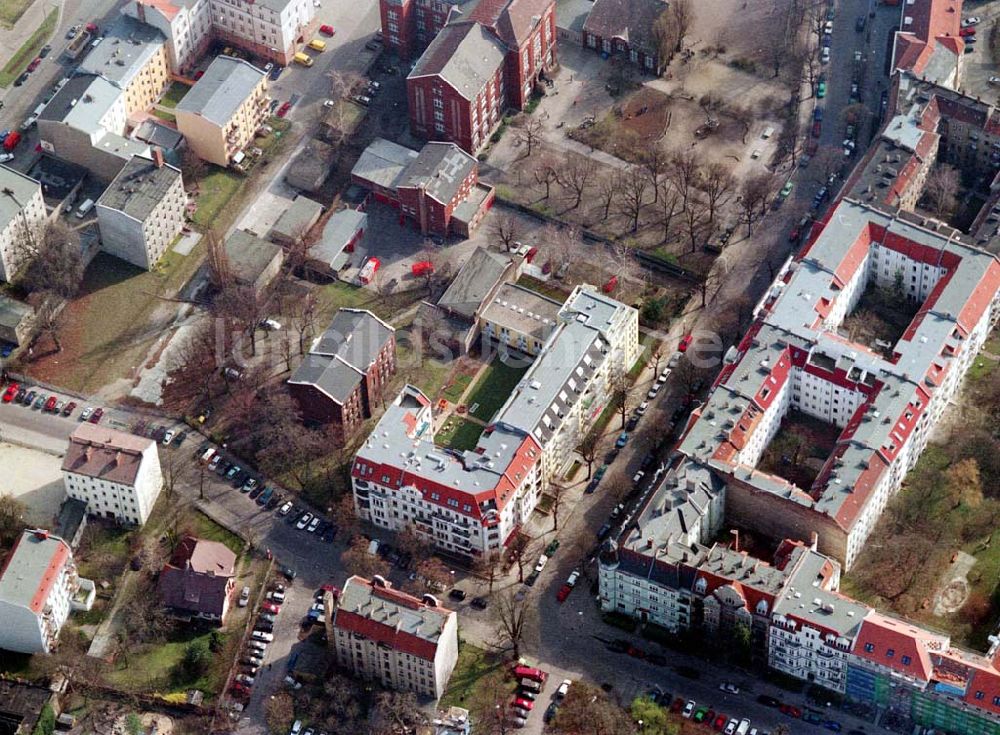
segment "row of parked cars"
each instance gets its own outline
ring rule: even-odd
[[[686,700],[682,697],[673,698],[668,694],[656,688],[646,694],[656,702],[667,706],[674,713],[710,728],[725,735],[770,735],[766,730],[753,726],[749,719],[745,718],[738,719],[717,711],[711,706],[700,705],[694,700]],[[843,728],[840,723],[812,710],[804,710],[791,704],[783,703],[773,696],[762,694],[757,697],[758,704],[777,709],[784,715],[793,719],[800,719],[811,724],[818,725],[832,732],[842,732]],[[740,688],[733,683],[726,682],[719,684],[719,690],[727,694],[740,694]],[[851,730],[847,735],[865,735],[861,730]]]
[[[519,664],[515,666],[512,672],[518,686],[509,706],[508,724],[518,728],[524,727],[530,714],[543,691],[548,678],[548,673],[540,669]],[[566,696],[573,681],[567,679],[562,681],[553,695],[552,700],[544,713],[543,718],[546,723],[550,722],[554,717]]]
[[[70,417],[79,405],[73,401],[60,399],[57,395],[51,395],[16,382],[7,383],[2,396],[2,403],[15,403],[44,412]],[[92,423],[99,423],[104,413],[103,408],[87,406],[79,415],[80,421],[88,421]]]
[[[273,629],[284,599],[285,587],[280,583],[274,583],[262,605],[241,662],[242,666],[241,672],[235,676],[230,692],[234,699],[245,702],[249,698],[258,673],[263,664],[268,644],[274,641]],[[249,587],[244,587],[239,602],[240,607],[245,607],[249,601],[250,591]]]

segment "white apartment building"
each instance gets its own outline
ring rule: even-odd
[[[30,248],[42,231],[47,212],[39,182],[4,165],[0,165],[0,280],[9,281],[23,264],[27,255],[31,252]]]
[[[352,484],[357,515],[375,525],[397,531],[409,526],[443,550],[472,557],[501,550],[502,546],[529,517],[541,495],[540,448],[533,438],[495,425],[483,432],[475,451],[458,452],[437,447],[433,441],[433,421],[431,401],[415,387],[407,385],[403,388],[357,453],[352,469]]]
[[[332,643],[337,663],[354,674],[396,690],[409,691],[438,700],[443,694],[458,657],[457,613],[442,607],[431,594],[419,598],[393,589],[389,582],[378,576],[370,581],[357,576],[348,579],[331,615]]]
[[[98,200],[96,209],[103,250],[141,268],[152,269],[181,232],[185,222],[186,195],[180,170],[164,162],[161,150],[154,149],[152,159],[134,156],[111,183]]]
[[[86,503],[88,514],[111,519],[123,524],[142,525],[148,518],[163,486],[163,480],[155,441],[86,422],[80,424],[71,436],[62,467],[65,486],[68,496]]]
[[[577,447],[611,400],[614,378],[629,371],[639,357],[638,311],[603,294],[592,286],[584,284],[576,287],[558,313],[558,326],[552,331],[542,349],[518,385],[493,419],[495,424],[533,437],[542,449],[541,477],[544,481],[568,466]]]
[[[42,530],[26,530],[12,548],[0,573],[0,620],[4,621],[0,629],[0,649],[29,654],[48,653],[56,648],[60,631],[72,610],[90,610],[95,596],[95,587],[92,581],[79,578],[70,546],[65,541]]]
[[[233,44],[253,54],[281,64],[288,64],[294,55],[297,44],[303,42],[309,26],[315,15],[315,6],[312,0],[194,0],[190,3],[179,0],[129,0],[122,12],[157,28],[166,36],[171,67],[175,73],[188,74],[212,40]]]

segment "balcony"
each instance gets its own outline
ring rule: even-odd
[[[72,611],[90,611],[95,600],[96,594],[96,588],[94,582],[88,579],[78,579],[78,586],[70,601],[70,607]]]

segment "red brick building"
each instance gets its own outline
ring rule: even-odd
[[[469,236],[495,201],[493,188],[479,182],[477,161],[453,143],[429,142],[419,153],[384,139],[376,139],[367,147],[352,170],[352,181],[372,192],[375,199],[397,208],[425,234]]]
[[[314,342],[305,358],[288,382],[289,390],[306,422],[316,424],[332,424],[341,441],[345,441],[373,414],[372,407],[382,401],[383,390],[396,370],[394,329],[369,311],[343,308],[337,312],[328,329]]]
[[[583,26],[583,42],[586,47],[599,53],[622,57],[647,73],[660,74],[660,62],[657,43],[653,29],[657,20],[667,8],[666,0],[595,0]]]
[[[505,110],[523,108],[542,72],[556,63],[555,0],[482,0],[477,4],[449,6],[447,22],[440,28],[416,63],[407,80],[408,103],[411,131],[418,136],[432,140],[454,142],[472,155],[481,149],[499,123]],[[388,0],[381,0],[383,7],[383,33],[393,47],[410,54],[420,46],[416,23],[418,6],[403,11]],[[433,25],[426,13],[421,21],[428,30]]]

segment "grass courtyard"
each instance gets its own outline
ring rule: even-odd
[[[527,366],[514,366],[506,364],[498,355],[490,364],[466,399],[470,415],[483,421],[490,421],[496,413],[502,406],[527,370]]]
[[[440,709],[456,706],[467,708],[478,700],[497,695],[491,690],[496,678],[493,674],[502,674],[502,665],[499,659],[485,650],[460,640],[458,660],[448,683],[448,688],[439,702]]]
[[[189,85],[174,81],[164,94],[159,103],[162,107],[175,108],[188,92],[190,89]]]
[[[236,173],[212,166],[211,172],[199,181],[199,189],[197,199],[197,209],[192,218],[193,222],[200,227],[209,228],[216,224],[219,215],[242,186],[244,179]]]
[[[475,448],[484,427],[478,423],[453,415],[446,422],[444,426],[435,437],[435,444],[457,450],[471,450]]]

